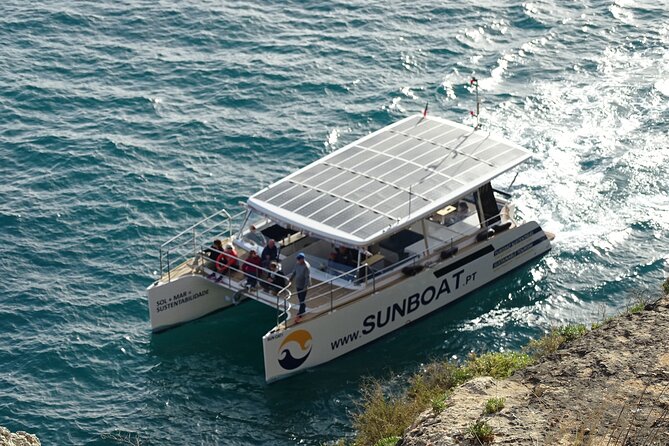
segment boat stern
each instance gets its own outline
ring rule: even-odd
[[[166,283],[160,282],[154,282],[147,290],[150,319],[152,331],[157,332],[197,319],[211,313],[236,304],[234,297],[235,292],[211,281],[200,275],[188,275]]]

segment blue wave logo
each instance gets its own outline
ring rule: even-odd
[[[310,354],[312,349],[311,340],[312,342],[312,336],[307,330],[296,330],[285,338],[279,347],[279,352],[280,352],[278,361],[281,367],[287,370],[293,370],[301,366],[306,361]]]

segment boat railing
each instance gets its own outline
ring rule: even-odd
[[[445,249],[464,244],[466,246],[472,245],[478,242],[479,234],[486,234],[485,239],[495,234],[488,232],[492,229],[487,225],[501,217],[516,224],[504,210],[484,221],[482,225],[474,227],[466,231],[460,232],[458,237],[417,253],[411,254],[383,268],[376,270],[372,269],[370,265],[364,263],[359,266],[346,271],[308,288],[306,302],[309,313],[316,314],[331,311],[341,302],[346,300],[357,288],[352,289],[344,284],[352,284],[363,285],[366,289],[369,285],[373,294],[377,291],[377,278],[391,272],[396,271],[407,266],[417,266],[421,260]],[[323,301],[330,303],[325,308]]]
[[[221,278],[216,282],[227,286],[228,289],[235,289],[232,282],[239,287],[238,292],[243,292],[253,295],[255,299],[269,303],[268,299],[260,295],[260,288],[264,289],[268,294],[273,295],[275,290],[277,317],[277,325],[286,320],[288,316],[288,311],[290,308],[290,299],[292,295],[289,288],[292,284],[289,276],[257,265],[246,260],[236,257],[237,266],[227,266],[227,274],[222,274],[212,269],[214,276],[210,279]],[[251,274],[244,269],[245,264],[251,268],[256,269],[257,273],[254,277],[257,283],[255,288],[251,288],[246,285]],[[272,273],[284,279],[285,286],[279,289],[275,284],[266,280]],[[240,273],[244,278],[240,280],[233,278],[234,273]],[[209,248],[213,252],[220,254],[225,252],[213,248]],[[202,253],[199,254],[204,261],[211,260]]]
[[[323,307],[323,302],[329,302],[328,309],[323,311],[332,311],[337,300],[345,297],[359,288],[352,288],[348,285],[358,282],[366,282],[369,268],[365,263],[356,267],[332,277],[325,281],[320,282],[307,288],[307,295],[306,304],[319,302],[316,307]],[[339,291],[344,290],[343,296]],[[372,286],[375,288],[375,281]]]
[[[162,279],[167,273],[167,280],[171,282],[171,272],[174,265],[178,265],[192,258],[195,262],[199,260],[198,252],[201,252],[201,247],[211,243],[212,240],[218,238],[224,239],[232,236],[232,225],[234,221],[244,215],[245,211],[232,215],[227,210],[223,209],[198,222],[174,236],[160,246],[159,258],[160,264],[160,276]]]

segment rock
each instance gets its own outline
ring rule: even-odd
[[[501,381],[490,378],[477,378],[455,389],[445,410],[436,416],[429,410],[422,414],[414,425],[405,432],[401,444],[405,446],[425,446],[478,445],[468,433],[468,428],[478,421],[484,421],[493,428],[495,435],[492,445],[546,445],[605,444],[612,438],[627,438],[625,445],[669,445],[669,296],[631,317],[619,317],[563,347],[559,352]],[[486,400],[493,397],[506,399],[504,409],[497,414],[483,415]]]
[[[34,435],[22,431],[18,431],[15,433],[10,432],[8,429],[0,426],[0,446],[41,446],[39,439]]]

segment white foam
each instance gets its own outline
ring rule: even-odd
[[[406,96],[407,97],[413,99],[418,99],[418,98],[415,94],[410,87],[406,86],[400,89],[400,92]]]
[[[654,84],[654,88],[663,95],[669,97],[669,78],[665,78],[657,81]]]

